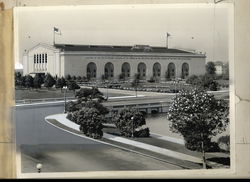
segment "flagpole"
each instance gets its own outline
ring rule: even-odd
[[[53,45],[55,45],[55,26],[53,29]]]
[[[167,36],[166,45],[167,43],[166,47],[168,50],[168,35],[167,33]]]
[[[168,50],[169,46],[168,41],[168,37],[171,35],[167,32],[166,41],[166,47]]]

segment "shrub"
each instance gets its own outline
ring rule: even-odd
[[[131,137],[134,131],[134,136],[136,136],[135,134],[137,130],[137,129],[146,124],[145,117],[142,113],[133,108],[124,108],[126,109],[122,109],[119,113],[117,113],[113,119],[113,121],[120,132],[122,136]],[[150,135],[147,133],[147,129],[137,132],[137,136],[141,136],[145,134],[145,137]]]
[[[82,109],[78,111],[77,116],[77,123],[81,124],[80,125],[80,131],[81,131],[87,136],[94,138],[100,138],[103,136],[103,132],[102,131],[103,127],[102,122],[104,122],[104,118],[97,109],[84,107]]]
[[[141,129],[137,131],[137,129],[134,133],[134,136],[137,137],[149,137],[150,135],[150,131],[148,127],[147,128]]]
[[[34,80],[32,76],[28,75],[25,77],[25,87],[28,88],[33,88],[34,86]]]
[[[80,86],[74,81],[68,81],[67,84],[68,89],[71,90],[75,91],[76,89],[80,89]]]
[[[206,74],[204,75],[199,76],[195,75],[191,75],[186,81],[186,83],[196,86],[197,88],[201,88],[206,89],[213,91],[217,91],[219,86],[218,82],[215,81],[215,76],[213,75]]]
[[[221,136],[218,140],[217,142],[219,147],[223,150],[227,152],[230,152],[230,136],[228,135],[224,136]]]
[[[153,76],[148,80],[149,83],[153,83],[157,81],[156,80]]]

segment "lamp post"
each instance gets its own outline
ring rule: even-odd
[[[109,81],[107,81],[107,85],[106,94],[107,101],[109,97],[108,94],[109,94],[108,91],[109,87],[108,89],[109,85]]]
[[[134,138],[134,117],[133,116],[131,117],[132,123],[132,138]]]
[[[39,173],[41,173],[42,165],[43,164],[39,163],[36,165],[37,171]]]
[[[161,113],[163,113],[163,102],[165,101],[160,101],[161,105]]]
[[[65,86],[63,87],[64,91],[64,113],[66,113],[66,96],[67,86]]]

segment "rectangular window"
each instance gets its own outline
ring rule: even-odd
[[[39,54],[39,63],[41,63],[41,54]]]
[[[44,63],[44,54],[42,54],[42,63]]]
[[[47,54],[45,54],[45,63],[47,63]]]
[[[34,55],[34,63],[36,63],[36,55]]]

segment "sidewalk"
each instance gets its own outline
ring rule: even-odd
[[[202,162],[200,155],[201,154],[197,152],[193,152],[186,149],[181,140],[174,140],[170,137],[153,134],[152,134],[150,138],[129,138],[129,139],[114,135],[106,133],[105,132],[103,136],[104,140],[102,141],[93,139],[85,136],[86,138],[108,144],[106,142],[102,142],[105,141],[114,141],[111,143],[119,144],[119,143],[123,145],[124,146],[130,146],[138,148],[144,150],[159,154],[160,156],[164,156],[194,163],[198,163],[201,164]],[[78,135],[82,132],[79,131],[79,125],[76,124],[66,118],[66,114],[57,114],[59,115],[54,115],[46,117],[45,120],[51,124],[48,120],[56,120],[62,124],[59,128],[60,128],[67,132]],[[209,161],[209,164],[214,166],[218,166],[219,164]],[[63,129],[63,125],[71,129],[72,130]],[[210,155],[210,157],[213,157],[217,155],[215,155]],[[77,132],[73,132],[74,129]]]

